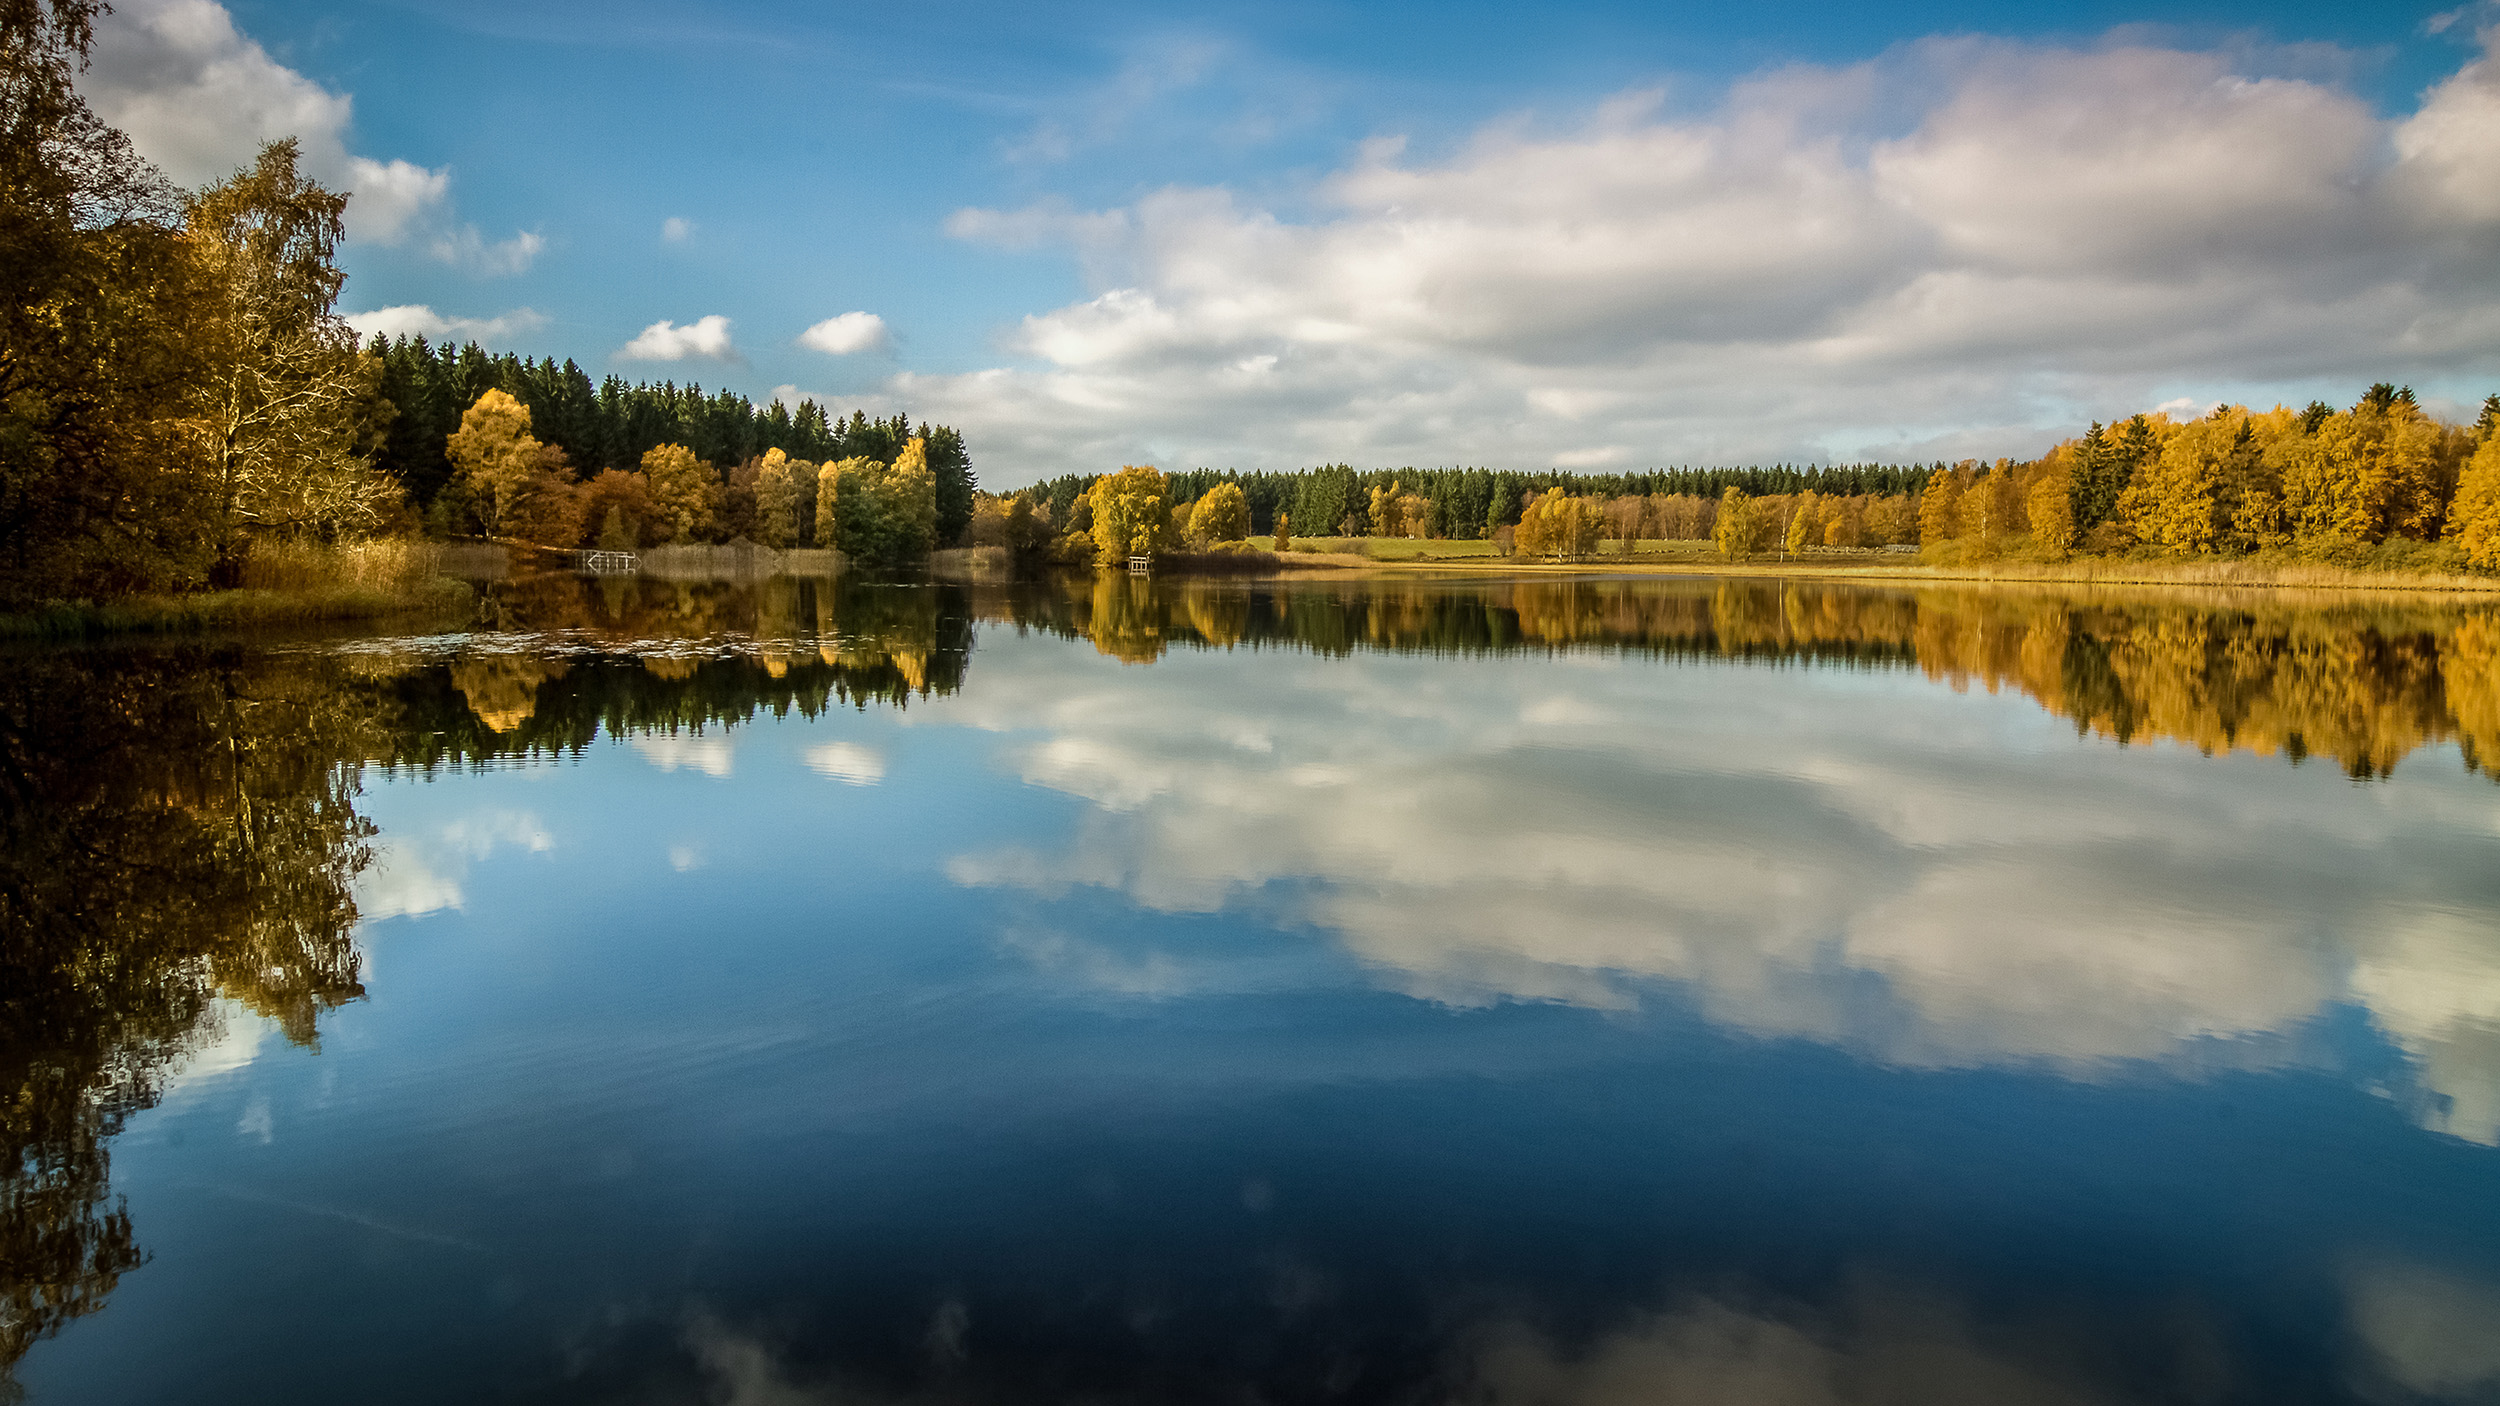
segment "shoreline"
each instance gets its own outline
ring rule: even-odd
[[[1321,564],[1275,573],[1276,578],[1331,572],[1347,576],[1553,576],[1557,577],[1714,576],[1780,577],[1873,583],[1956,583],[2214,589],[2315,590],[2443,595],[2500,595],[2500,579],[2436,573],[2375,572],[2310,563],[2266,564],[2243,562],[2120,562],[2097,560],[2070,564],[2014,563],[1996,567],[1929,564],[1841,565],[1809,561],[1795,562],[1600,558],[1565,562],[1486,557],[1359,558],[1331,553]]]
[[[464,611],[476,600],[472,588],[456,578],[438,577],[405,592],[358,586],[310,590],[242,588],[179,596],[143,595],[96,601],[61,601],[0,613],[0,641],[72,641],[119,636],[176,635],[363,621]]]

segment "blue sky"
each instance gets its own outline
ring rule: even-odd
[[[2085,417],[2224,399],[2348,399],[2368,379],[2407,379],[2459,411],[2500,383],[2500,200],[2473,187],[2500,164],[2500,79],[2483,57],[2495,10],[2305,5],[1513,6],[996,6],[320,5],[126,0],[100,40],[90,97],[186,184],[232,168],[268,135],[298,133],[317,173],[356,190],[344,307],[366,327],[431,331],[613,372],[892,409],[959,424],[988,483],[1135,461],[1285,469],[1315,462],[1616,466],[1779,458],[1904,458],[2036,450]]]

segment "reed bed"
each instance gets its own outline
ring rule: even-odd
[[[142,595],[102,601],[52,601],[0,616],[0,638],[73,639],[122,634],[169,634],[268,628],[422,613],[449,615],[466,609],[475,597],[468,586],[441,574],[442,548],[410,538],[381,538],[348,544],[268,541],[252,543],[242,563],[237,588],[175,595]]]

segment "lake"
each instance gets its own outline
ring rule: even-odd
[[[2500,605],[2419,598],[1848,586],[1758,579],[1177,582],[1110,576],[1049,586],[537,579],[491,585],[469,630],[13,651],[0,674],[9,1139],[0,1349],[29,1402],[1375,1402],[1531,1405],[2500,1401]]]

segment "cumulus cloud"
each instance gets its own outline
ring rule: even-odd
[[[694,229],[693,223],[683,217],[671,216],[662,221],[661,236],[664,242],[674,244],[686,243],[692,236]]]
[[[817,351],[836,356],[881,349],[887,345],[888,333],[885,322],[877,314],[861,311],[851,311],[819,322],[807,328],[798,339],[802,345]]]
[[[731,319],[721,314],[710,314],[682,327],[668,320],[653,322],[617,352],[617,357],[628,360],[679,361],[692,357],[736,362],[742,358],[731,341]]]
[[[1650,94],[1627,94],[1569,131],[1498,121],[1447,158],[1417,159],[1385,139],[1306,194],[1319,215],[1293,219],[1222,189],[1164,188],[1118,210],[965,210],[947,222],[956,237],[1012,248],[1064,247],[1097,287],[1087,299],[1025,318],[1006,338],[1025,365],[959,376],[899,376],[888,394],[981,430],[992,454],[1043,473],[1125,460],[1277,467],[1343,457],[1371,463],[1638,463],[2035,447],[2076,422],[2178,396],[2500,373],[2500,291],[2476,275],[2500,250],[2500,76],[2485,56],[2434,87],[2411,116],[2384,117],[2331,78],[2247,74],[2241,56],[2127,44],[2081,49],[1938,39],[1847,68],[1793,67],[1739,85],[1712,111],[1671,115]]]
[[[519,272],[539,250],[536,234],[488,245],[474,228],[450,226],[450,172],[400,159],[380,159],[351,152],[352,100],[275,61],[215,0],[124,0],[98,21],[91,65],[79,87],[100,117],[129,134],[138,150],[178,183],[192,188],[222,179],[253,162],[261,144],[290,135],[299,140],[303,169],[324,183],[352,194],[346,217],[349,238],[392,246],[423,236],[429,253],[485,274]]]
[[[361,339],[379,335],[390,338],[423,336],[435,341],[447,340],[474,341],[487,346],[503,345],[546,324],[544,315],[525,307],[483,319],[440,314],[428,304],[393,305],[365,312],[346,314],[346,320]]]

